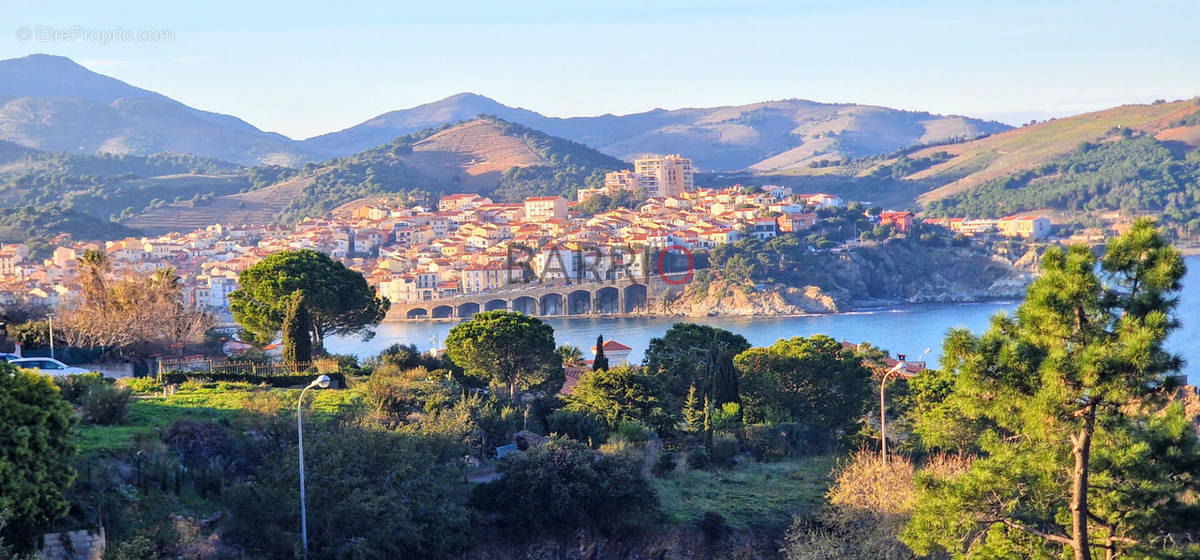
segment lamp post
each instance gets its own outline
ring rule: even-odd
[[[53,321],[53,314],[47,315],[49,335],[49,340],[50,358],[53,359],[55,358],[54,344]]]
[[[303,399],[306,392],[310,389],[329,387],[331,380],[327,375],[321,375],[301,391],[297,407],[297,417],[299,460],[299,479],[301,514],[303,559],[308,560],[306,505],[305,474],[303,443],[302,408]]]
[[[891,375],[907,368],[907,364],[903,359],[893,367],[883,374],[880,383],[880,422],[881,444],[881,461],[886,467],[887,461],[886,424],[886,415],[885,394],[886,382]],[[920,361],[931,350],[927,348],[921,355]]]

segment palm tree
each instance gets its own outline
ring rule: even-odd
[[[564,367],[577,367],[583,364],[583,353],[581,348],[568,344],[559,346],[555,351],[562,357],[562,363]]]
[[[83,290],[83,294],[85,301],[105,306],[105,283],[107,274],[111,271],[111,264],[105,251],[94,249],[87,249],[77,260],[80,271],[79,277]]]

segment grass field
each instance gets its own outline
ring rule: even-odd
[[[823,503],[825,493],[831,481],[830,474],[836,459],[831,456],[820,456],[769,463],[751,463],[727,469],[690,470],[654,480],[664,512],[672,523],[691,523],[706,512],[720,513],[732,529],[743,529],[753,526],[783,526],[790,522],[793,514],[810,511]]]
[[[122,424],[110,426],[94,425],[82,425],[78,428],[76,441],[80,454],[88,454],[106,451],[117,451],[129,447],[139,434],[165,431],[175,419],[184,418],[219,422],[231,420],[237,416],[253,393],[263,391],[279,392],[284,398],[279,401],[282,407],[289,410],[294,409],[300,390],[275,389],[233,390],[221,388],[207,388],[181,391],[169,397],[146,395],[137,395],[131,404],[128,417]],[[318,415],[329,415],[353,405],[359,398],[358,392],[351,390],[327,390],[323,391],[312,391],[305,398],[309,410]]]

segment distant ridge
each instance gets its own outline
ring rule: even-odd
[[[352,127],[306,140],[301,144],[313,151],[345,155],[388,141],[391,137],[485,113],[594,147],[612,156],[627,160],[645,152],[688,154],[702,170],[712,171],[746,169],[774,171],[803,166],[820,159],[846,159],[890,152],[903,147],[957,138],[970,138],[1006,130],[1012,127],[992,121],[850,104],[831,104],[795,99],[723,107],[670,110],[659,109],[630,115],[562,118],[548,117],[526,109],[510,107],[475,93],[460,93],[432,103],[382,114]]]
[[[266,163],[294,164],[321,158],[308,152],[283,135],[262,131],[237,117],[195,109],[165,96],[89,70],[65,57],[41,54],[0,61],[0,139],[39,149],[83,153],[109,153],[123,155],[148,155],[161,152],[183,152],[245,164]]]

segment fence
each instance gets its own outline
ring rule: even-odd
[[[245,361],[244,362],[217,361],[210,359],[194,359],[160,360],[158,364],[158,374],[174,372],[193,373],[202,373],[224,375],[251,375],[260,376],[283,375],[294,375],[315,370],[318,373],[335,373],[339,371],[339,365],[336,359],[324,358],[309,362],[297,363],[272,362],[266,363]]]

